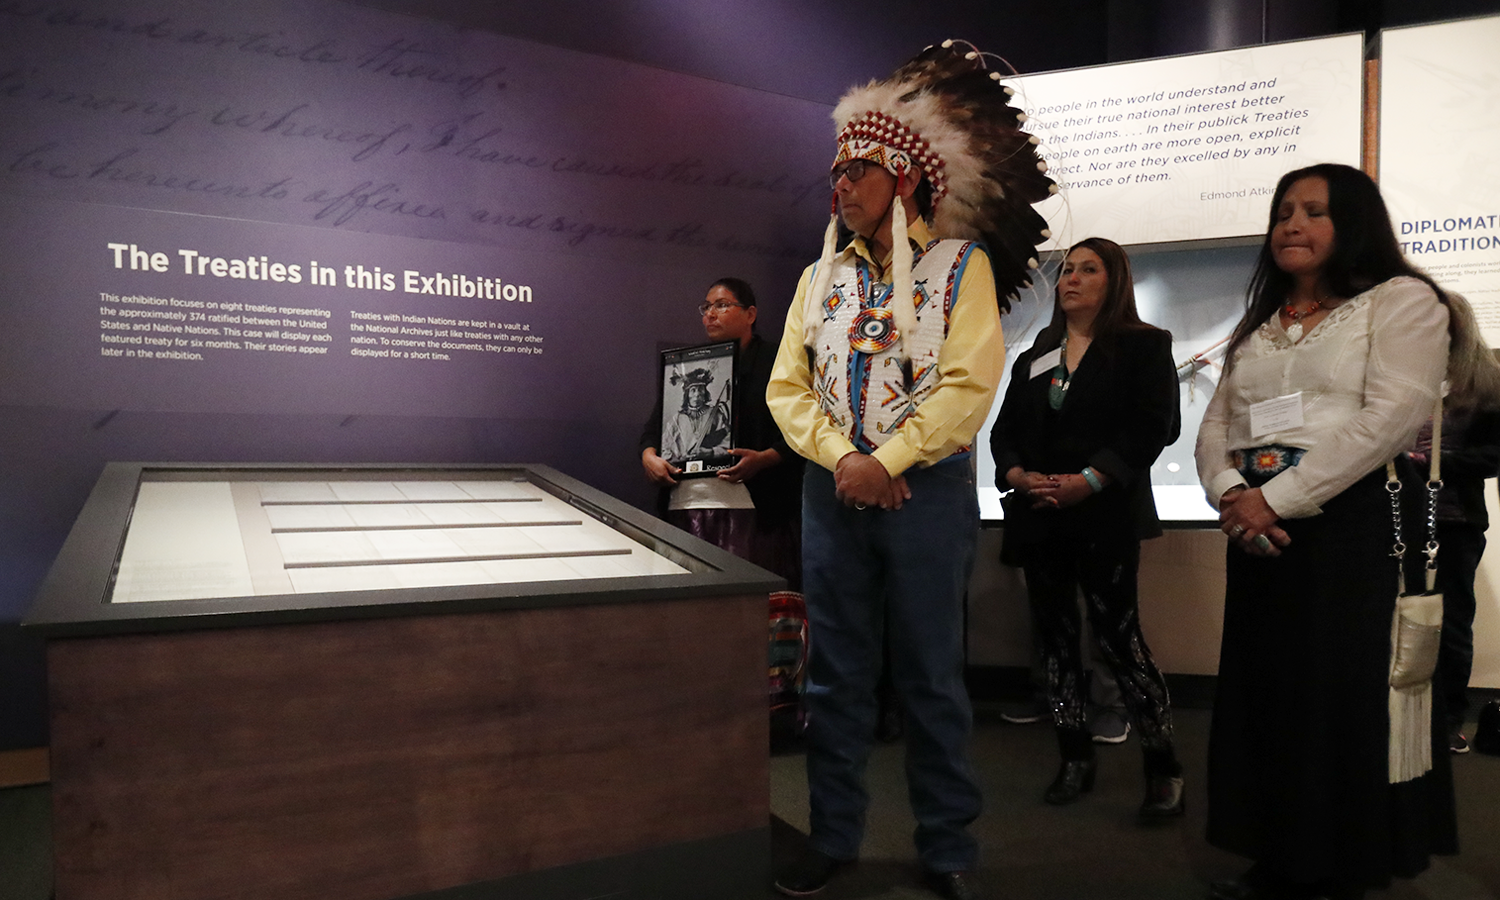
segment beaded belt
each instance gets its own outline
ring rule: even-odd
[[[1231,451],[1231,457],[1235,467],[1244,477],[1251,487],[1260,487],[1276,475],[1298,464],[1305,453],[1304,449],[1278,445],[1264,446]]]

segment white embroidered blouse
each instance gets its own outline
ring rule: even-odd
[[[1229,376],[1221,382],[1205,413],[1196,444],[1197,473],[1214,508],[1226,490],[1246,482],[1232,463],[1230,451],[1275,444],[1307,450],[1299,464],[1275,476],[1261,488],[1266,502],[1281,518],[1301,518],[1321,513],[1320,506],[1409,446],[1431,411],[1447,367],[1448,310],[1424,281],[1404,276],[1391,279],[1337,306],[1299,341],[1293,342],[1275,314],[1238,348]],[[1251,405],[1300,393],[1303,423],[1264,433],[1252,433]]]

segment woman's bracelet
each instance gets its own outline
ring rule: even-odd
[[[1096,472],[1092,467],[1085,467],[1081,473],[1084,478],[1088,483],[1094,493],[1100,493],[1103,489],[1103,485]]]

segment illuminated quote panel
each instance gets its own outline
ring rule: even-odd
[[[1128,245],[1248,236],[1265,232],[1270,197],[1281,174],[1315,162],[1360,163],[1363,37],[1351,35],[1031,75],[1006,80],[1029,117],[1025,127],[1040,139],[1040,150],[1062,190],[1041,207],[1054,235],[1047,249],[1061,249],[1092,235]]]

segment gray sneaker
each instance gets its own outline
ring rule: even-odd
[[[999,715],[1003,721],[1013,724],[1031,724],[1039,721],[1048,715],[1048,711],[1044,702],[1034,698],[1026,701],[1005,703],[1001,706]]]
[[[1130,731],[1130,722],[1116,709],[1105,709],[1098,712],[1092,719],[1089,726],[1093,742],[1103,744],[1119,744],[1126,741]]]

